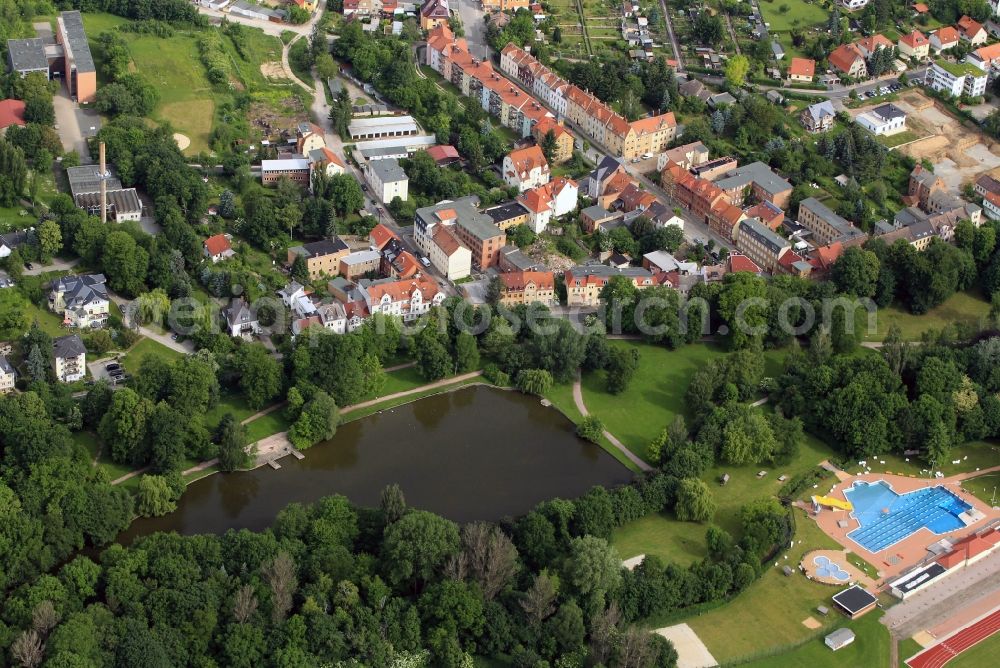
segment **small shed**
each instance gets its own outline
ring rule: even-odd
[[[730,475],[727,473],[728,474],[723,474],[720,479],[720,484],[724,486],[728,483],[730,479]]]
[[[825,644],[833,650],[836,651],[854,642],[855,638],[855,634],[849,628],[841,628],[826,636],[825,640]]]
[[[793,575],[794,571],[790,566],[786,565],[782,567],[782,571],[785,576],[789,576]]]
[[[758,472],[757,475],[758,478],[762,478],[766,476],[767,475],[767,471],[766,470],[762,470]]]
[[[817,613],[821,615],[825,616],[829,614],[829,608],[825,606],[818,606],[816,609]]]

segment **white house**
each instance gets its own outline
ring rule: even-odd
[[[229,304],[221,310],[221,316],[230,336],[248,339],[262,331],[257,316],[243,298],[233,298]]]
[[[440,304],[445,296],[434,280],[426,276],[406,280],[385,279],[364,285],[359,288],[369,313],[380,313],[399,316],[405,321],[413,320],[430,310],[432,306]]]
[[[66,383],[74,382],[83,379],[86,375],[86,348],[79,336],[74,334],[53,339],[53,368],[58,381]]]
[[[72,327],[93,328],[102,326],[108,319],[110,304],[103,274],[91,275],[69,275],[59,279],[53,283],[49,297],[50,306],[54,312],[63,314],[63,324]]]
[[[869,0],[838,0],[839,4],[843,7],[849,11],[855,11],[865,7],[869,2]]]
[[[218,234],[206,239],[203,243],[203,253],[213,264],[229,258],[236,255],[232,248],[229,236],[225,234]]]
[[[408,195],[408,178],[396,159],[390,158],[369,161],[365,165],[365,176],[374,194],[382,202],[388,205],[396,196],[406,202]]]
[[[452,232],[450,226],[436,225],[431,236],[428,258],[432,265],[448,279],[454,281],[469,276],[471,272],[472,255],[471,250],[463,245]]]
[[[991,192],[986,192],[983,201],[983,209],[990,220],[1000,220],[1000,194]]]
[[[684,219],[676,215],[672,215],[669,219],[658,221],[656,224],[656,226],[661,228],[669,226],[675,226],[682,229],[684,228]]]
[[[315,315],[317,310],[311,299],[310,299],[303,286],[296,281],[292,282],[277,292],[284,305],[289,308],[296,318],[306,318]]]
[[[860,115],[855,119],[857,123],[875,135],[892,135],[906,130],[906,115],[904,111],[892,103],[882,105]]]
[[[5,356],[0,355],[0,395],[8,393],[14,390],[16,379],[16,372],[14,368],[8,361]]]
[[[545,184],[531,189],[518,196],[518,201],[529,213],[529,225],[537,233],[543,231],[552,218],[557,218],[573,211],[578,205],[579,186],[574,180],[560,177]]]
[[[0,258],[8,257],[14,250],[26,242],[28,233],[27,231],[19,231],[0,234]]]
[[[549,182],[550,178],[549,166],[540,147],[537,145],[513,151],[504,158],[501,171],[505,182],[510,186],[517,187],[520,192],[526,191]]]

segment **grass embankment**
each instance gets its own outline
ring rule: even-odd
[[[864,340],[879,341],[884,339],[893,323],[900,327],[902,339],[910,341],[919,341],[924,332],[933,329],[940,330],[949,325],[956,324],[975,326],[989,314],[990,304],[977,293],[965,292],[958,292],[938,306],[921,315],[913,314],[898,305],[894,305],[877,310],[877,331],[873,334],[865,333]]]
[[[967,480],[962,483],[962,488],[976,497],[985,503],[992,505],[998,504],[998,499],[997,492],[1000,491],[1000,472],[995,472]],[[996,461],[1000,462],[1000,458]]]

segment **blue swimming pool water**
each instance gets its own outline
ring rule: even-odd
[[[821,555],[814,557],[814,561],[817,567],[817,575],[821,577],[826,577],[835,579],[841,581],[848,581],[850,578],[850,574],[836,563],[825,556]]]
[[[890,485],[884,481],[873,483],[858,481],[849,489],[845,490],[845,495],[854,507],[852,514],[859,522],[861,526],[847,535],[870,552],[878,552],[907,537],[925,526],[936,534],[942,534],[965,526],[958,516],[972,507],[941,486],[927,488],[900,495],[893,491]]]

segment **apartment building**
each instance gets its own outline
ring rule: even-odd
[[[430,257],[433,237],[437,226],[448,227],[450,231],[461,244],[470,250],[473,269],[484,270],[498,263],[500,250],[506,243],[506,234],[495,225],[491,217],[479,211],[476,207],[476,197],[465,197],[452,201],[444,201],[429,207],[424,207],[416,210],[414,222],[414,240],[420,250]]]
[[[847,245],[851,245],[863,242],[867,235],[852,223],[837,214],[813,197],[804,200],[799,204],[798,219],[799,224],[812,232],[813,238],[817,245],[827,245],[837,242]]]
[[[954,97],[959,97],[963,95],[970,97],[978,97],[985,94],[988,79],[987,75],[983,70],[969,62],[957,63],[940,59],[935,60],[925,74],[925,84],[934,90],[946,93]]]
[[[300,156],[290,158],[261,160],[261,177],[263,185],[274,185],[284,177],[306,188],[310,185],[311,167],[309,159]]]
[[[425,276],[407,280],[384,279],[359,284],[359,291],[370,314],[378,313],[397,316],[408,322],[428,312],[432,306],[440,305],[445,296],[433,279]]]
[[[548,271],[517,271],[500,274],[499,278],[500,284],[500,304],[510,307],[524,304],[539,303],[549,306],[557,305],[558,301],[555,294],[555,278],[553,273]]]
[[[369,160],[364,166],[364,171],[366,179],[373,192],[380,201],[387,204],[397,197],[404,201],[408,199],[408,176],[395,158]]]
[[[0,355],[0,395],[6,394],[14,390],[17,374],[15,369],[9,362],[5,356]]]
[[[110,302],[108,296],[104,274],[92,274],[90,275],[69,275],[61,278],[52,283],[49,299],[50,308],[55,312],[63,314],[63,325],[88,329],[103,326],[108,320]]]
[[[567,293],[567,306],[597,307],[600,303],[600,293],[613,276],[623,276],[631,281],[636,287],[641,289],[657,285],[653,275],[648,269],[633,267],[619,268],[601,265],[574,267],[566,271],[564,276]]]
[[[79,336],[74,334],[53,339],[53,368],[56,378],[59,382],[68,383],[83,379],[87,374],[86,359],[86,348]]]
[[[288,249],[287,261],[290,266],[300,256],[305,258],[309,274],[311,280],[316,280],[324,276],[337,276],[340,266],[340,261],[349,254],[349,247],[340,239],[336,237],[331,240],[322,240],[303,244]]]
[[[435,227],[431,238],[429,260],[434,268],[443,274],[448,280],[455,281],[470,276],[472,264],[472,251],[463,245],[448,226],[439,225]]]
[[[791,243],[754,218],[749,218],[740,222],[736,229],[736,246],[757,265],[768,272],[775,272],[779,262],[783,255],[791,250]]]

